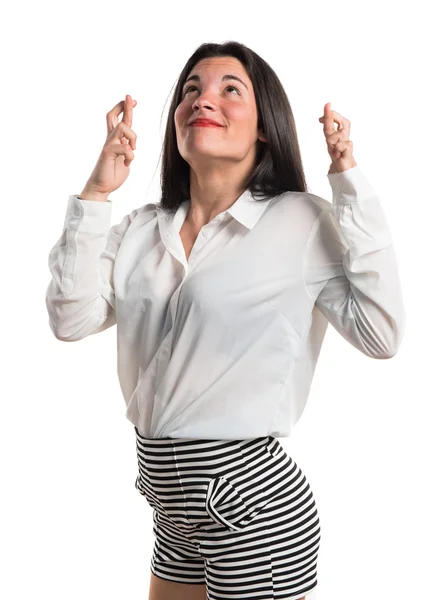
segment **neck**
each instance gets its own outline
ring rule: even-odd
[[[251,168],[246,172],[240,173],[240,168],[238,168],[238,173],[225,171],[223,172],[222,166],[217,169],[199,172],[191,169],[190,174],[190,202],[187,217],[187,221],[194,226],[200,228],[211,220],[217,215],[228,209],[241,195],[245,191],[246,187],[247,176]]]

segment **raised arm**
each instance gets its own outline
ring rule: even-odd
[[[304,281],[309,293],[321,312],[333,326],[349,343],[368,356],[381,359],[390,358],[398,351],[404,332],[406,318],[396,256],[388,223],[378,196],[357,165],[347,170],[327,175],[333,192],[333,201],[319,215],[311,232],[304,260]]]
[[[45,299],[49,317],[49,325],[56,338],[63,341],[76,341],[109,328],[116,323],[113,278],[115,259],[124,235],[140,209],[135,209],[123,218],[120,223],[110,228],[112,202],[81,200],[75,195],[70,195],[63,232],[49,253],[48,264],[52,277],[47,289]]]

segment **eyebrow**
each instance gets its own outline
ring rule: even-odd
[[[248,91],[248,88],[246,84],[238,77],[234,75],[228,74],[224,75],[221,79],[221,81],[233,80],[237,80],[238,81],[245,86]],[[183,85],[183,87],[184,87],[186,83],[192,80],[196,81],[200,81],[200,78],[198,74],[193,74],[193,75],[186,79],[186,80]]]

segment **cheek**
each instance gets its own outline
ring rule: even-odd
[[[190,115],[191,115],[191,112],[187,106],[183,104],[180,104],[176,109],[174,115],[174,122],[176,126],[180,126],[181,127],[183,126],[183,122],[188,120]]]
[[[246,106],[238,105],[232,105],[226,112],[229,120],[234,122],[237,125],[241,125],[246,128],[246,124],[251,122],[253,118],[250,110]]]

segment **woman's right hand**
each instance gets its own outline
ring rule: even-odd
[[[119,188],[127,179],[131,162],[134,158],[133,150],[135,150],[137,136],[131,128],[133,108],[137,102],[127,95],[125,101],[121,101],[106,114],[107,125],[107,133],[106,140],[94,169],[84,188],[84,195],[88,196],[91,192],[97,195],[107,195]],[[118,115],[123,112],[123,119],[118,122]]]

